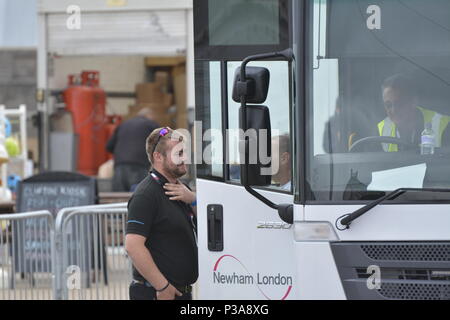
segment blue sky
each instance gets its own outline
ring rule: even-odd
[[[0,0],[0,47],[37,47],[37,12],[36,14],[37,6],[37,0]]]

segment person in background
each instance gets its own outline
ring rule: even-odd
[[[421,142],[421,133],[424,129],[426,124],[429,123],[436,136],[436,147],[450,144],[450,139],[449,134],[446,129],[450,119],[448,116],[444,116],[434,111],[423,108],[418,105],[418,97],[411,80],[404,75],[398,74],[386,79],[382,85],[382,92],[384,105],[387,116],[385,119],[378,123],[378,131],[380,136],[386,136],[398,138],[413,145],[419,146]],[[404,146],[393,144],[383,143],[383,150],[387,152],[394,152],[398,151]]]
[[[274,170],[272,173],[272,179],[275,183],[279,185],[282,190],[291,191],[291,180],[292,176],[291,169],[291,161],[290,142],[290,138],[288,134],[277,136],[272,138],[272,167]]]
[[[114,165],[113,192],[129,192],[148,175],[149,167],[148,157],[145,151],[145,142],[147,138],[159,125],[153,119],[153,113],[151,109],[147,108],[143,108],[139,112],[136,117],[124,122],[115,130],[106,147],[108,151],[114,155]]]

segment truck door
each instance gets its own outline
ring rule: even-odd
[[[296,294],[295,264],[292,256],[293,236],[293,227],[280,219],[277,212],[250,195],[240,183],[239,114],[240,105],[232,99],[236,70],[247,56],[261,53],[281,51],[291,47],[291,0],[250,1],[194,0],[194,19],[196,74],[196,125],[195,130],[196,144],[198,215],[198,236],[199,266],[198,297],[202,299],[293,299]],[[293,203],[292,174],[293,163],[291,119],[293,90],[292,63],[285,61],[273,60],[248,64],[250,68],[256,66],[266,68],[270,74],[269,91],[263,105],[267,106],[271,119],[271,147],[278,150],[275,156],[279,158],[280,168],[272,177],[271,185],[256,190],[274,203]]]
[[[213,160],[210,165],[204,164],[198,167],[197,192],[198,199],[199,255],[200,272],[199,285],[199,299],[291,299],[295,297],[295,265],[292,257],[293,233],[292,225],[282,222],[278,216],[277,211],[270,208],[249,194],[240,183],[239,122],[238,116],[239,104],[233,101],[231,96],[236,69],[240,66],[241,61],[229,61],[220,63],[206,63],[200,72],[209,74],[209,80],[204,86],[210,91],[209,110],[203,110],[209,115],[208,121],[212,130],[208,133],[203,122],[204,137],[212,141],[204,142],[204,156]],[[292,203],[292,163],[290,119],[291,102],[291,64],[284,61],[271,61],[254,64],[267,68],[270,73],[270,88],[265,105],[269,108],[271,117],[273,157],[279,157],[279,168],[272,177],[272,186],[257,191],[277,203]],[[219,141],[225,125],[226,135],[224,141]],[[220,164],[224,157],[227,161],[224,165]],[[222,149],[227,153],[223,158]]]

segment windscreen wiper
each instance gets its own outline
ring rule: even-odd
[[[350,225],[353,221],[384,201],[387,200],[392,200],[407,192],[450,192],[450,189],[423,188],[399,188],[389,193],[382,197],[371,202],[365,206],[351,213],[343,215],[336,220],[335,225],[337,229],[341,231],[349,229]]]

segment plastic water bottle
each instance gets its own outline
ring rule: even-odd
[[[432,129],[431,123],[427,123],[426,122],[424,131],[421,134],[421,154],[424,155],[430,155],[434,154],[435,142],[435,134],[433,130]]]

